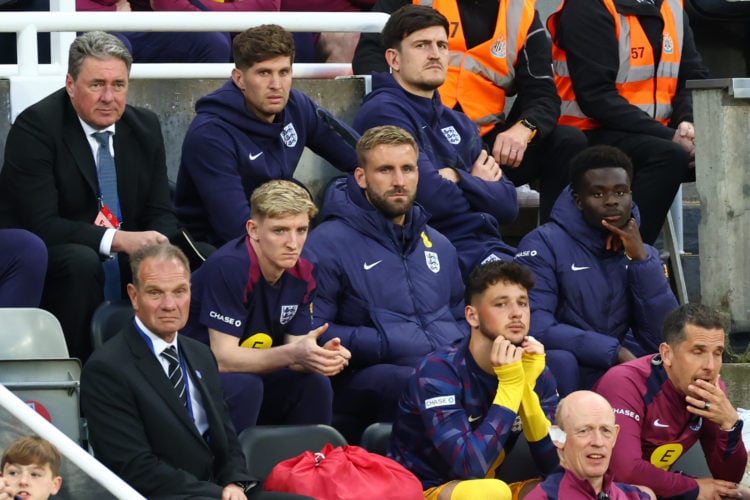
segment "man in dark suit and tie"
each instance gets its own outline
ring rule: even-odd
[[[71,46],[65,86],[22,112],[13,124],[6,142],[5,163],[0,174],[0,227],[19,227],[27,229],[41,237],[48,247],[49,261],[42,306],[57,316],[63,327],[71,355],[84,359],[90,354],[90,320],[94,310],[104,297],[105,283],[111,292],[106,298],[121,298],[119,274],[128,275],[125,256],[144,246],[165,242],[178,233],[177,220],[170,204],[163,140],[158,119],[153,112],[126,105],[131,55],[117,38],[104,32],[90,32],[77,37]]]
[[[85,365],[81,379],[81,406],[89,424],[91,442],[98,459],[142,494],[150,499],[211,498],[226,500],[246,500],[245,492],[255,483],[247,472],[234,429],[225,409],[216,361],[206,345],[176,333],[186,324],[190,302],[190,274],[188,261],[179,249],[171,245],[153,245],[136,251],[130,258],[133,281],[127,288],[135,313],[134,321],[96,351]]]

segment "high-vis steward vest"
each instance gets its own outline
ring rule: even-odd
[[[515,72],[514,67],[534,17],[534,0],[500,0],[496,25],[493,37],[471,49],[467,50],[460,14],[456,0],[413,0],[413,4],[429,6],[443,14],[449,20],[449,63],[446,80],[439,90],[443,104],[451,108],[460,103],[461,108],[480,128],[480,133],[484,134],[493,128],[494,124],[504,121],[503,113],[506,94],[515,92]]]
[[[619,94],[631,104],[638,107],[656,120],[667,125],[672,115],[672,100],[676,92],[684,33],[682,0],[664,0],[660,9],[664,22],[660,62],[656,68],[654,54],[652,47],[636,16],[630,14],[626,15],[618,13],[613,0],[601,0],[614,19],[616,34],[618,41],[620,62],[615,84]],[[565,51],[558,46],[556,32],[557,24],[565,2],[560,7],[548,20],[547,24],[553,40],[552,52],[556,86],[562,101],[560,124],[575,126],[583,130],[598,128],[601,124],[585,115],[578,105],[568,69]]]

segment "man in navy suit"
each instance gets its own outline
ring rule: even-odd
[[[136,251],[130,258],[133,281],[127,288],[135,313],[135,320],[96,351],[85,365],[81,379],[81,406],[89,424],[91,443],[99,460],[148,498],[212,498],[226,500],[246,500],[245,492],[255,483],[245,470],[245,462],[233,427],[225,409],[216,361],[208,347],[178,333],[187,321],[190,301],[190,274],[188,261],[179,249],[171,245],[154,245]],[[171,346],[176,348],[181,385],[171,379],[170,361],[161,353]],[[178,385],[185,397],[179,396]]]
[[[20,227],[35,233],[47,244],[49,260],[41,306],[54,314],[61,321],[71,355],[85,360],[90,352],[90,321],[94,310],[104,298],[105,275],[102,263],[119,254],[119,270],[123,278],[128,276],[127,256],[140,247],[164,242],[178,234],[177,220],[170,203],[163,139],[158,119],[153,112],[126,105],[131,55],[117,37],[101,32],[90,32],[77,37],[71,46],[65,86],[22,112],[11,128],[6,142],[5,161],[0,177],[0,227]],[[116,172],[116,179],[107,183],[100,178],[101,156],[105,151]],[[117,277],[112,280],[112,298],[122,297]],[[105,192],[114,194],[115,203],[106,202]],[[100,143],[94,134],[104,133]],[[112,260],[114,271],[118,269],[117,262]]]

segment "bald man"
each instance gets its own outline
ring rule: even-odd
[[[610,460],[619,430],[612,407],[602,396],[590,391],[575,391],[560,401],[556,411],[556,426],[551,427],[550,434],[557,449],[562,469],[550,475],[524,498],[534,500],[543,500],[565,498],[609,500],[624,499],[645,499],[652,498],[650,493],[633,486],[614,482],[608,470]]]

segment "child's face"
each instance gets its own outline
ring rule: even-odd
[[[61,486],[62,480],[61,476],[53,476],[50,466],[48,464],[42,465],[33,464],[25,465],[7,463],[3,468],[2,475],[6,482],[12,489],[14,494],[25,500],[47,500],[50,495],[57,494]]]

